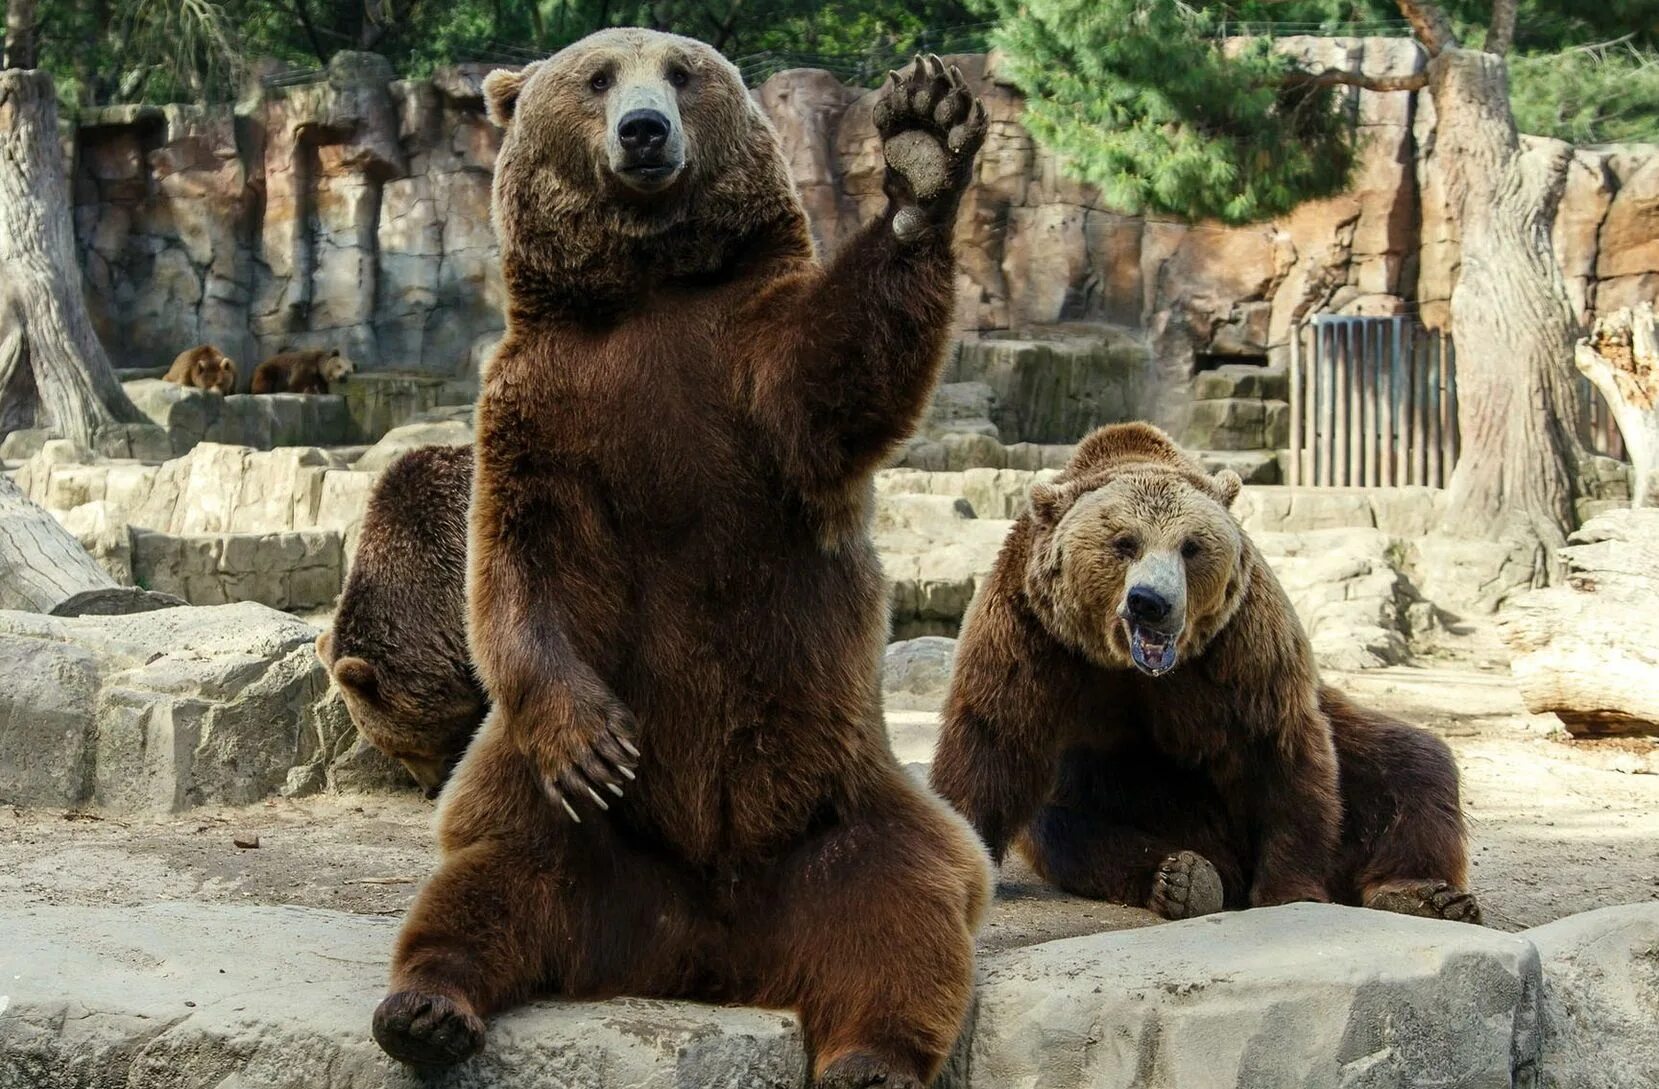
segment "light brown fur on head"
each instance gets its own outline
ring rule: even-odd
[[[179,354],[163,378],[168,382],[227,395],[234,392],[238,371],[233,360],[211,345],[198,345]]]
[[[1156,623],[1157,633],[1173,641],[1174,658],[1161,672],[1201,652],[1230,619],[1249,584],[1248,542],[1228,508],[1241,487],[1238,475],[1226,469],[1212,477],[1160,431],[1142,423],[1103,429],[1088,437],[1056,483],[1034,485],[1031,496],[1031,541],[1026,576],[1027,591],[1051,628],[1100,665],[1119,668],[1136,666],[1131,653],[1131,590],[1138,587],[1170,605],[1170,615]]]
[[[490,116],[507,130],[495,173],[493,210],[497,237],[502,240],[504,272],[516,308],[533,307],[536,299],[580,297],[602,310],[665,280],[681,279],[724,267],[753,237],[793,235],[803,256],[812,253],[804,216],[771,124],[750,97],[735,67],[711,47],[691,39],[634,29],[602,30],[523,70],[492,72],[483,85]],[[657,192],[643,193],[626,183],[617,171],[616,114],[630,101],[657,103],[672,123],[682,162],[671,181]]]

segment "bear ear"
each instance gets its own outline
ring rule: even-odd
[[[325,631],[316,638],[315,649],[318,659],[327,667],[331,667],[335,656],[333,631]]]
[[[1242,479],[1236,472],[1230,469],[1222,469],[1213,475],[1211,479],[1217,494],[1218,499],[1224,507],[1230,507],[1232,503],[1237,497],[1242,486]]]
[[[1054,484],[1040,482],[1032,484],[1029,494],[1030,508],[1034,521],[1042,525],[1051,526],[1058,520],[1062,501],[1062,489]]]
[[[335,662],[332,670],[335,681],[344,689],[349,689],[356,695],[373,698],[378,692],[378,678],[374,666],[364,659],[357,657],[344,657]]]
[[[540,62],[536,62],[517,70],[499,69],[490,72],[485,78],[482,85],[488,115],[491,121],[503,129],[508,128],[515,114],[519,95]]]

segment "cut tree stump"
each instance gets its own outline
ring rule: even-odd
[[[1659,507],[1659,342],[1654,305],[1645,302],[1633,308],[1624,308],[1598,318],[1589,336],[1580,339],[1575,346],[1575,362],[1579,370],[1592,382],[1604,398],[1620,431],[1632,463],[1632,506]]]
[[[1568,570],[1566,584],[1525,594],[1510,603],[1499,618],[1500,632],[1512,651],[1512,668],[1527,708],[1536,713],[1554,712],[1574,735],[1659,734],[1659,508],[1606,511],[1574,533],[1559,555]]]
[[[126,614],[186,604],[181,598],[119,585],[49,513],[26,498],[15,482],[0,474],[0,608],[65,616]]]

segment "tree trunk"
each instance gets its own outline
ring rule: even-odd
[[[0,609],[50,613],[65,601],[83,592],[117,588],[117,584],[67,530],[42,508],[28,500],[10,478],[0,475]]]
[[[1574,524],[1578,467],[1584,453],[1577,432],[1583,404],[1579,382],[1568,363],[1577,329],[1548,233],[1564,187],[1570,147],[1557,141],[1521,141],[1511,113],[1504,62],[1501,57],[1448,45],[1429,61],[1429,79],[1437,120],[1433,158],[1461,224],[1461,267],[1450,301],[1457,352],[1457,387],[1461,453],[1451,483],[1445,529],[1458,535],[1520,539],[1533,546],[1536,583],[1541,584],[1555,569],[1552,558]]]
[[[1659,733],[1659,604],[1659,510],[1616,510],[1591,519],[1562,551],[1569,573],[1567,585],[1531,592],[1512,602],[1500,619],[1500,631],[1513,652],[1512,667],[1528,709],[1536,713],[1554,712],[1574,734]]]
[[[31,69],[38,66],[38,0],[7,0],[4,52],[4,63],[0,67],[8,68]]]
[[[1633,507],[1659,506],[1659,336],[1653,304],[1645,302],[1633,309],[1625,308],[1598,319],[1590,335],[1578,341],[1575,352],[1576,366],[1598,389],[1611,410],[1633,465],[1631,490]]]
[[[85,304],[69,214],[69,195],[58,137],[55,95],[50,77],[42,71],[0,70],[0,268],[5,269],[0,294],[0,437],[20,427],[47,428],[90,449],[109,448],[123,425],[149,423],[124,393],[94,332]]]

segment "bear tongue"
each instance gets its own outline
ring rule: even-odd
[[[1132,659],[1141,670],[1153,676],[1158,676],[1170,670],[1175,664],[1176,653],[1175,640],[1166,634],[1150,630],[1137,625],[1130,625],[1130,646]]]

